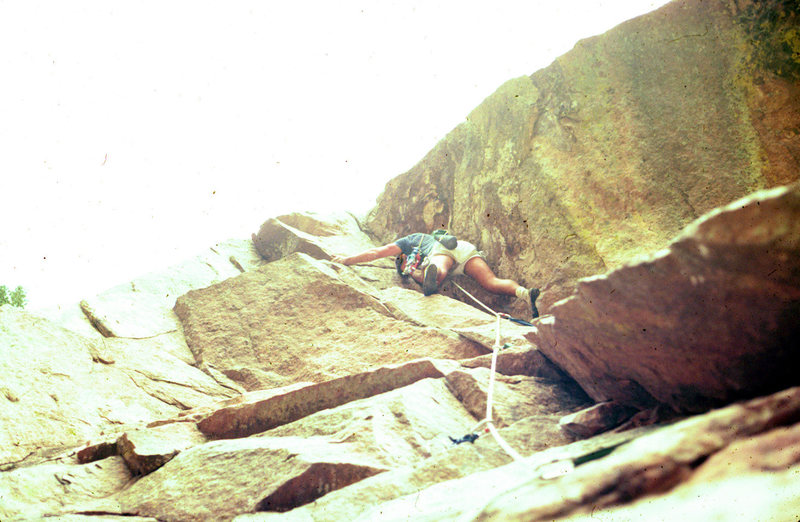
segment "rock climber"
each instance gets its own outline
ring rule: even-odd
[[[439,242],[433,234],[414,233],[398,239],[392,243],[366,250],[353,256],[333,256],[332,261],[346,265],[350,265],[368,262],[395,255],[398,272],[404,272],[409,259],[417,249],[423,260],[410,274],[413,279],[422,286],[424,295],[428,296],[436,292],[441,284],[448,275],[458,275],[465,274],[473,278],[485,289],[496,294],[511,295],[530,303],[533,319],[539,316],[535,302],[541,291],[537,288],[526,288],[511,279],[499,279],[492,271],[481,252],[471,243],[445,234]]]

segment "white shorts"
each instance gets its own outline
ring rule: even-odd
[[[426,265],[431,257],[435,255],[445,255],[451,258],[455,261],[450,273],[453,275],[460,275],[464,274],[464,267],[469,260],[475,257],[485,258],[482,252],[478,251],[474,245],[468,242],[459,240],[455,249],[448,249],[438,242],[434,246],[426,261],[423,265]]]

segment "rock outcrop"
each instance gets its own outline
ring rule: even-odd
[[[798,179],[800,151],[800,68],[796,4],[783,0],[744,2],[679,0],[648,15],[631,20],[602,35],[583,40],[547,68],[504,84],[411,170],[389,182],[366,226],[383,242],[413,232],[444,227],[476,244],[499,274],[542,289],[540,312],[571,294],[578,279],[620,267],[633,257],[658,251],[692,221],[711,210],[760,189],[784,185]]]
[[[579,281],[577,293],[551,307],[552,315],[541,320],[531,339],[554,363],[572,375],[596,401],[611,400],[642,409],[663,403],[680,412],[699,412],[744,398],[777,391],[798,383],[797,369],[800,362],[800,238],[800,183],[790,187],[770,190],[734,202],[694,222],[666,248],[651,257],[603,275]]]
[[[396,318],[378,295],[351,273],[329,263],[317,261],[304,254],[299,253],[270,263],[262,268],[207,288],[190,292],[178,300],[175,309],[183,324],[187,342],[198,360],[217,369],[249,390],[278,387],[301,381],[320,381],[360,372],[381,362],[390,364],[425,357],[470,358],[486,353],[486,349],[476,343],[453,334],[414,325]]]
[[[208,253],[69,306],[36,314],[0,306],[0,520],[335,520],[596,520],[684,518],[706,520],[797,519],[800,494],[800,381],[796,376],[800,307],[800,185],[798,179],[799,67],[785,49],[797,45],[797,13],[787,2],[746,3],[678,2],[581,44],[546,70],[505,85],[410,172],[390,183],[369,221],[375,239],[350,215],[291,214],[267,220],[251,240],[219,243]],[[349,267],[330,259],[379,245],[398,233],[444,226],[484,247],[497,272],[527,282],[549,281],[542,317],[525,326],[459,301],[449,281],[441,294],[424,297],[416,283],[399,277],[390,259]],[[507,299],[495,299],[462,276],[458,281],[496,309],[517,312]]]
[[[186,342],[166,348],[167,340],[88,337],[12,307],[0,308],[3,383],[0,517],[14,521],[50,517],[122,517],[146,520],[266,520],[274,517],[321,520],[393,518],[550,520],[604,514],[635,517],[684,504],[724,518],[734,518],[735,508],[696,506],[696,497],[720,498],[750,487],[767,513],[778,513],[800,495],[791,477],[800,470],[795,444],[800,417],[800,394],[791,375],[797,343],[792,307],[800,302],[797,257],[800,186],[763,191],[711,213],[687,228],[664,252],[578,284],[579,290],[530,327],[501,322],[500,348],[494,358],[496,318],[442,295],[424,297],[418,288],[380,288],[397,276],[391,266],[387,276],[367,281],[357,270],[297,252],[179,297],[174,307]],[[703,328],[690,329],[693,316],[712,318],[714,340],[697,348]],[[656,351],[635,332],[641,324],[662,340]],[[480,427],[490,412],[499,440]],[[676,373],[677,361],[692,356],[691,367]],[[718,332],[741,332],[747,322],[750,334],[725,337]],[[709,300],[720,291],[728,298],[722,304]],[[771,364],[777,358],[767,379],[757,371]],[[288,360],[267,373],[271,360]],[[610,282],[619,286],[616,292],[602,292]],[[706,301],[693,298],[699,286]]]
[[[182,294],[168,314],[169,300],[154,298],[145,313],[175,322],[173,327],[150,323],[152,338],[118,337],[123,331],[132,332],[136,315],[113,314],[118,307],[109,296],[84,302],[105,302],[104,327],[84,305],[85,323],[66,315],[62,324],[9,307],[1,309],[3,348],[3,443],[10,451],[3,453],[0,498],[13,498],[0,509],[1,519],[64,515],[155,517],[160,520],[221,520],[256,511],[282,513],[375,476],[401,470],[399,476],[415,475],[417,484],[429,484],[506,463],[510,457],[487,440],[459,448],[450,440],[462,438],[486,414],[491,350],[497,338],[495,317],[443,296],[424,297],[417,288],[389,285],[400,280],[391,264],[349,268],[297,251],[265,264],[251,263],[244,272]],[[525,338],[533,328],[507,322],[498,336],[505,348],[494,363],[499,370],[494,387],[494,422],[524,454],[569,442],[574,439],[558,428],[558,419],[591,404],[584,392]],[[63,502],[37,503],[35,495],[21,494],[20,488],[48,469],[65,469],[70,477],[42,487],[49,494],[69,488]],[[93,466],[115,470],[102,490],[84,475]],[[346,248],[364,237],[347,229],[329,240]],[[169,272],[185,273],[185,263],[139,280],[175,281]],[[399,485],[387,484],[380,498],[388,501]],[[458,448],[460,456],[451,461],[450,448]],[[98,328],[93,334],[85,329],[88,323]],[[128,294],[116,291],[123,304]]]
[[[0,307],[0,417],[0,466],[9,466],[40,459],[46,454],[79,446],[84,442],[118,430],[123,426],[151,422],[185,409],[211,404],[238,393],[221,385],[205,373],[162,350],[159,344],[140,340],[134,345],[109,339],[104,342],[86,338],[49,321],[8,306]]]

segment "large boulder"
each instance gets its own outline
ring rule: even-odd
[[[319,382],[379,367],[425,357],[460,359],[485,354],[486,349],[447,330],[420,327],[396,318],[374,290],[345,267],[314,259],[305,254],[296,253],[258,269],[206,288],[192,291],[178,299],[175,310],[182,323],[187,341],[198,361],[217,369],[249,390],[278,387],[301,381]]]
[[[308,438],[275,438],[263,437],[216,441],[194,447],[179,454],[158,470],[142,478],[130,487],[122,491],[116,498],[122,513],[153,516],[166,521],[203,520],[230,520],[237,514],[251,512],[259,508],[282,512],[298,504],[309,502],[329,491],[340,488],[385,470],[375,458],[360,454],[347,443],[336,443]]]
[[[105,337],[117,337],[141,339],[176,331],[181,327],[172,310],[177,298],[192,289],[204,287],[229,278],[262,265],[263,261],[256,252],[251,242],[240,240],[230,240],[218,243],[202,254],[194,258],[159,271],[147,274],[82,301],[79,306],[91,324]]]
[[[272,218],[263,223],[258,232],[252,235],[253,244],[262,258],[268,262],[275,261],[296,252],[301,252],[317,259],[329,259],[332,255],[369,249],[374,246],[369,237],[361,230],[356,218],[348,214],[322,215],[315,213],[293,213]]]
[[[1,306],[0,311],[0,469],[11,468],[44,458],[46,452],[77,446],[106,432],[116,431],[123,425],[136,425],[175,415],[181,410],[214,402],[237,393],[223,387],[203,372],[168,354],[158,352],[141,340],[135,355],[123,350],[124,346],[87,338],[58,326],[47,320],[9,306]]]
[[[581,281],[575,295],[551,307],[552,315],[541,320],[530,338],[553,361],[573,377],[597,401],[612,400],[642,409],[663,402],[679,412],[698,412],[736,400],[784,389],[798,382],[796,370],[800,361],[800,237],[800,184],[789,187],[760,192],[715,211],[688,227],[669,247],[647,259],[605,274]]]
[[[483,250],[496,273],[543,289],[540,311],[572,293],[576,280],[622,266],[633,256],[659,250],[690,222],[707,212],[757,190],[790,183],[800,176],[797,159],[800,155],[800,65],[797,58],[796,15],[786,0],[745,3],[744,7],[722,0],[699,1],[679,0],[649,14],[624,23],[602,35],[583,40],[547,68],[506,83],[480,105],[413,168],[389,182],[365,225],[383,242],[410,232],[446,227]]]
[[[694,520],[699,513],[706,520],[792,520],[798,517],[798,499],[800,495],[800,483],[795,479],[800,469],[800,426],[796,425],[790,428],[777,428],[760,435],[735,442],[713,455],[697,469],[685,483],[678,486],[667,495],[654,498],[639,499],[629,505],[613,506],[603,509],[592,509],[591,513],[582,512],[568,519],[574,521],[619,520],[654,520],[663,517],[663,513],[669,513],[672,519]]]
[[[74,463],[47,463],[39,466],[17,469],[0,474],[0,520],[41,520],[46,515],[58,514],[63,510],[75,509],[75,505],[85,503],[91,499],[107,497],[121,490],[133,480],[132,475],[122,458],[116,456],[86,465],[81,465]]]
[[[302,253],[319,260],[328,260],[335,255],[353,255],[365,250],[378,246],[362,229],[361,225],[354,216],[344,213],[326,215],[312,212],[297,212],[268,219],[263,223],[257,233],[252,234],[253,245],[262,258],[267,262],[273,262],[295,253]],[[398,285],[413,288],[415,284],[398,276],[392,259],[379,259],[372,262],[352,266],[351,270],[373,286],[383,289]]]
[[[774,512],[797,496],[799,486],[788,478],[798,471],[796,428],[772,433],[773,428],[795,424],[800,418],[800,389],[794,388],[773,395],[734,405],[668,426],[655,429],[641,429],[635,433],[605,434],[593,439],[543,451],[508,464],[460,478],[438,483],[423,490],[396,497],[360,514],[359,520],[372,520],[388,512],[392,519],[449,520],[558,520],[574,515],[580,520],[592,520],[591,516],[606,508],[613,515],[620,504],[639,499],[636,510],[620,509],[621,515],[632,513],[639,516],[600,518],[604,520],[639,520],[642,513],[656,513],[648,506],[657,495],[661,506],[672,506],[691,499],[696,511],[685,518],[706,520],[714,512],[736,513],[715,504],[725,494],[743,494],[738,478],[743,468],[742,463],[725,470],[738,449],[737,461],[751,460],[750,469],[770,473],[759,477],[751,474],[744,483],[757,485],[755,504],[760,502],[765,512]],[[699,495],[712,490],[711,502],[706,504],[688,495]],[[769,484],[782,487],[775,498],[767,490]],[[684,481],[692,485],[678,490],[672,499],[671,490]],[[704,478],[713,478],[704,490],[696,487]],[[317,509],[314,519],[325,520],[324,513]],[[787,443],[789,451],[781,452],[780,443]],[[263,520],[267,518],[252,516],[241,520]],[[700,466],[708,459],[710,469]]]

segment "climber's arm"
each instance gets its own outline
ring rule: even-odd
[[[345,265],[350,265],[373,261],[379,259],[392,256],[397,256],[402,252],[399,246],[395,243],[391,243],[383,246],[370,249],[349,257],[335,256],[332,259],[333,262],[341,263]]]

